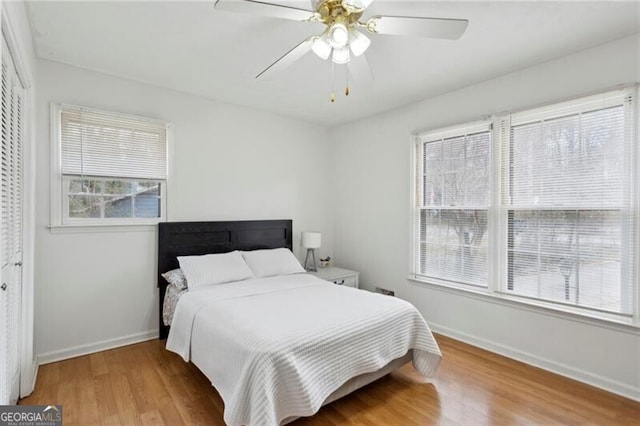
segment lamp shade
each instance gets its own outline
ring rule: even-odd
[[[309,249],[316,249],[321,247],[321,243],[322,235],[320,232],[302,232],[302,247]]]

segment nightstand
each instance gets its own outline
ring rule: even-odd
[[[354,271],[349,270],[337,267],[328,267],[324,268],[318,268],[318,272],[308,272],[314,275],[321,279],[332,282],[335,284],[347,286],[357,288],[359,288],[359,273]]]

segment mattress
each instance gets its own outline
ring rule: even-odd
[[[225,404],[224,419],[228,425],[274,425],[296,416],[306,416],[314,414],[330,396],[352,378],[379,371],[390,363],[411,351],[414,367],[426,377],[433,376],[441,358],[438,346],[423,318],[411,304],[400,299],[327,283],[307,273],[287,276],[256,279],[192,290],[181,296],[177,305],[167,344],[168,349],[181,355],[185,361],[193,361],[217,389]]]

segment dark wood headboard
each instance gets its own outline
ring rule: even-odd
[[[165,291],[168,284],[160,274],[179,267],[177,256],[198,255],[229,252],[236,250],[251,250],[286,247],[292,250],[292,220],[261,220],[257,221],[188,222],[167,222],[159,223],[158,244],[158,274],[157,281],[159,289],[159,319],[160,339],[167,338],[169,327],[163,325],[162,312]]]

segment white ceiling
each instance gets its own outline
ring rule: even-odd
[[[158,1],[132,2],[65,2],[43,1],[27,3],[36,51],[39,57],[194,94],[331,126],[340,124],[456,89],[632,34],[640,31],[640,2],[564,2],[404,1],[376,0],[365,14],[462,18],[470,20],[469,28],[459,41],[451,41],[390,36],[374,36],[366,54],[376,79],[370,86],[354,81],[350,97],[343,96],[344,72],[337,72],[336,103],[329,103],[331,80],[330,65],[311,53],[269,81],[254,80],[255,75],[309,35],[321,33],[322,25],[218,11],[214,9],[213,2]],[[308,1],[296,4],[306,8]]]

